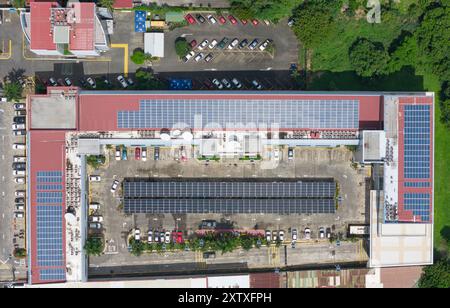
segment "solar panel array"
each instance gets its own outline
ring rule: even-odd
[[[157,99],[140,101],[140,111],[118,111],[118,127],[130,129],[147,129],[173,128],[176,124],[183,123],[192,128],[202,128],[207,124],[216,124],[223,128],[229,127],[242,128],[250,124],[257,126],[264,125],[269,127],[276,124],[281,128],[286,128],[298,129],[303,128],[326,129],[359,129],[359,101],[355,100],[272,100],[262,99],[258,100],[230,99],[197,99],[193,100],[185,99]],[[201,117],[201,123],[194,121],[195,116]]]
[[[431,201],[430,194],[426,193],[404,193],[404,209],[407,210],[412,211],[413,215],[419,216],[422,222],[430,222],[430,215]]]
[[[59,268],[50,268],[48,269],[43,269],[39,270],[39,279],[42,281],[58,281],[65,280],[65,269]]]
[[[248,182],[235,182],[229,181],[225,182],[215,181],[202,182],[186,181],[163,181],[141,182],[129,182],[127,181],[123,183],[125,198],[199,198],[215,198],[219,197],[234,198],[330,198],[334,197],[335,191],[335,182]]]
[[[297,181],[276,182],[260,181],[256,182],[232,180],[222,181],[212,181],[127,181],[123,182],[124,196],[124,212],[129,213],[228,213],[232,214],[239,213],[276,213],[283,214],[298,213],[335,213],[335,183],[331,181],[303,182]]]
[[[430,124],[431,118],[431,105],[404,105],[404,177],[407,179],[430,179],[430,160],[431,142],[430,138],[431,128]]]

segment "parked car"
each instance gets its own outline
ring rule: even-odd
[[[236,25],[237,24],[237,20],[231,15],[229,15],[228,18],[231,23],[231,24]]]
[[[23,177],[15,177],[14,180],[15,183],[18,184],[24,184],[25,182],[25,178]]]
[[[260,22],[256,19],[252,19],[251,22],[254,26],[257,26],[259,23]]]
[[[223,85],[225,85],[226,88],[231,89],[232,87],[229,81],[225,78],[224,77],[221,81]]]
[[[263,87],[262,86],[257,80],[253,80],[252,83],[252,84],[256,89],[261,90],[262,90]]]
[[[206,80],[203,82],[204,86],[208,88],[208,89],[212,89],[214,86],[211,82],[211,81],[207,79],[208,80]]]
[[[64,82],[67,86],[71,87],[69,86],[72,86],[72,80],[71,82],[70,78],[66,77],[65,79],[64,77]]]
[[[225,37],[218,43],[217,47],[220,49],[224,49],[224,48],[228,42],[230,40],[226,37]]]
[[[200,14],[196,14],[196,20],[197,18],[198,22],[203,23],[205,23],[206,19]]]
[[[288,149],[288,159],[291,160],[294,158],[294,149],[290,147]]]
[[[189,44],[192,49],[196,47],[197,46],[197,42],[194,38],[194,40],[192,40]]]
[[[234,40],[233,38],[233,41],[229,44],[227,48],[230,50],[234,49],[237,45],[238,45],[239,41],[236,37]]]
[[[24,218],[24,213],[22,212],[15,212],[14,215],[15,218]]]
[[[248,20],[246,19],[242,19],[240,20],[243,25],[247,25],[248,24]]]
[[[278,240],[278,236],[277,231],[273,231],[272,234],[272,238],[273,242],[277,242]]]
[[[267,48],[271,41],[268,39],[264,41],[259,47],[260,50],[263,51]]]
[[[188,62],[195,54],[195,52],[194,51],[190,51],[184,58],[183,56],[183,61],[186,62]]]
[[[214,49],[218,43],[219,42],[215,39],[213,39],[209,45],[208,48],[210,49]]]
[[[17,190],[19,191],[15,191],[15,197],[25,197],[25,191],[23,190]]]
[[[15,116],[13,119],[13,123],[18,124],[25,124],[26,122],[26,117],[24,116]]]
[[[258,44],[259,43],[258,39],[254,39],[249,45],[248,47],[250,50],[254,50]]]
[[[115,158],[118,162],[121,158],[121,150],[119,146],[116,146],[115,154]]]
[[[27,159],[25,156],[14,156],[13,158],[13,162],[19,162],[26,163]]]
[[[142,161],[146,161],[147,159],[147,149],[146,147],[142,147],[142,151],[141,158]]]
[[[168,230],[165,234],[165,243],[168,244],[170,243],[171,239],[171,234]]]
[[[280,152],[278,148],[275,148],[274,151],[274,158],[275,160],[279,160],[280,158]]]
[[[26,163],[13,163],[12,166],[13,170],[26,170]]]
[[[154,150],[154,159],[155,161],[159,160],[160,156],[160,149],[159,147],[155,147]]]
[[[310,228],[305,228],[304,232],[304,236],[306,240],[310,240],[311,238],[311,232]]]
[[[14,116],[18,116],[21,117],[26,116],[26,111],[24,110],[16,110],[14,114],[16,115]]]
[[[226,22],[226,20],[223,16],[219,16],[218,18],[220,23],[223,24],[227,23]]]
[[[160,232],[156,231],[154,233],[154,240],[157,244],[160,240],[159,237],[159,233]]]
[[[265,232],[266,240],[267,242],[271,242],[272,239],[271,234],[272,234],[270,230],[266,230]]]
[[[15,150],[24,150],[26,149],[26,145],[21,143],[14,143],[12,147]]]
[[[23,197],[16,197],[14,201],[16,203],[25,203],[25,198]]]
[[[207,17],[211,24],[216,24],[217,22],[217,20],[211,15],[207,15]]]
[[[98,211],[100,208],[100,204],[98,203],[90,203],[89,205],[89,209],[94,211]]]
[[[26,125],[24,124],[12,124],[12,129],[15,130],[22,130],[26,128]]]
[[[25,136],[26,134],[26,130],[22,129],[20,130],[14,130],[13,133],[14,136]]]
[[[203,253],[203,257],[204,259],[208,259],[215,258],[216,257],[216,253],[213,251],[209,251],[211,252],[205,252]]]
[[[127,78],[126,80],[129,86],[133,86],[134,85],[134,81],[130,78]]]
[[[147,242],[151,243],[152,241],[153,243],[153,232],[152,230],[148,230],[147,237]]]
[[[185,16],[186,21],[190,24],[196,24],[196,20],[191,16],[193,15],[188,14],[186,15]]]
[[[326,228],[326,236],[329,240],[331,237],[331,228]]]
[[[141,233],[140,229],[135,229],[134,233],[134,237],[135,241],[140,241],[141,237]]]
[[[219,89],[223,89],[223,86],[221,82],[216,78],[215,77],[212,81],[213,84]]]
[[[209,53],[205,58],[204,60],[207,62],[210,62],[213,58],[213,54],[211,53]]]
[[[101,181],[101,177],[98,175],[93,175],[89,176],[89,181],[92,182],[99,182]]]
[[[90,77],[89,76],[86,80],[89,85],[93,88],[95,89],[96,87],[96,83],[94,79]]]
[[[242,88],[242,84],[241,83],[238,79],[234,78],[231,80],[231,81],[237,89],[241,89]]]
[[[122,75],[119,75],[117,78],[117,79],[122,87],[125,88],[129,87],[128,86],[128,84],[125,79]]]
[[[203,40],[197,48],[200,50],[203,50],[209,43],[210,42],[206,39],[204,40]]]
[[[319,230],[319,238],[321,239],[325,238],[325,229],[324,227],[320,227]]]
[[[91,229],[95,229],[99,230],[102,229],[102,224],[97,222],[93,222],[89,224],[89,228]]]
[[[23,212],[25,207],[23,204],[16,204],[15,207],[16,211]]]
[[[112,185],[111,188],[111,192],[113,193],[117,190],[119,183],[119,181],[118,180],[114,180]]]
[[[13,170],[13,175],[16,176],[24,176],[26,175],[26,171],[24,170]]]
[[[5,97],[0,97],[0,103],[6,103],[7,102],[7,98]]]
[[[160,232],[159,239],[160,237],[160,242],[163,243],[165,243],[166,239],[165,238],[165,233],[164,232]]]
[[[135,152],[135,160],[140,160],[141,158],[141,149],[138,147],[136,147]]]
[[[279,238],[280,241],[283,242],[284,242],[285,236],[285,232],[282,230],[280,230],[278,234]]]
[[[123,160],[127,160],[127,149],[124,145],[122,148],[122,154],[121,159]]]
[[[268,20],[263,20],[264,24],[268,26],[270,26],[270,21]]]
[[[97,215],[93,216],[91,216],[92,222],[101,222],[99,223],[103,222],[103,216]]]
[[[239,43],[238,48],[241,49],[245,48],[248,44],[248,40],[246,39],[244,39]]]
[[[197,54],[197,56],[193,59],[197,62],[199,62],[204,56],[204,54],[202,53],[201,53]]]
[[[298,240],[298,230],[296,229],[292,229],[292,241],[295,242]]]
[[[13,105],[15,111],[16,110],[22,110],[26,108],[25,104],[23,103],[16,103]]]
[[[52,77],[51,76],[48,80],[48,83],[49,85],[54,87],[58,85],[58,84],[54,78]]]

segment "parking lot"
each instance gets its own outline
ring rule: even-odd
[[[220,21],[213,24],[206,18],[206,13],[201,16],[205,16],[206,20],[203,24],[198,22],[183,28],[178,28],[165,34],[165,57],[163,58],[153,66],[156,72],[195,71],[241,71],[264,70],[288,70],[291,63],[296,63],[298,52],[297,40],[291,29],[283,22],[267,25],[261,21],[255,26],[249,21],[245,26],[239,21],[235,24],[231,24],[226,13],[224,16],[226,20],[226,24],[220,24]],[[180,37],[184,37],[189,43],[193,40],[197,40],[197,46],[206,39],[210,44],[214,39],[219,43],[225,37],[230,39],[223,49],[216,47],[213,50],[207,47],[203,50],[198,50],[198,47],[194,48],[196,55],[201,52],[205,56],[211,52],[215,57],[208,63],[203,59],[197,62],[192,59],[185,63],[178,56],[175,51],[175,40]],[[236,47],[231,50],[226,47],[236,38],[241,42],[246,38],[249,45],[254,39],[258,39],[258,45],[253,51],[246,47],[240,49]],[[270,52],[260,50],[259,46],[267,39],[271,40],[274,48],[273,56]],[[217,15],[213,16],[218,19]]]
[[[153,160],[153,148],[148,149],[148,161],[134,160],[134,148],[128,148],[128,161],[115,161],[113,149],[108,154],[107,165],[90,173],[101,176],[101,181],[90,184],[90,202],[99,202],[101,209],[99,213],[104,219],[102,231],[107,242],[106,255],[91,258],[91,262],[99,266],[113,266],[119,264],[146,264],[154,262],[165,262],[165,258],[157,254],[150,254],[137,257],[131,256],[127,248],[127,239],[134,228],[140,228],[145,239],[147,230],[162,231],[181,230],[187,238],[200,227],[202,220],[211,219],[220,223],[232,225],[235,230],[268,230],[277,232],[281,229],[285,231],[286,244],[290,247],[292,229],[298,229],[300,242],[298,247],[310,246],[311,242],[327,243],[327,239],[319,240],[319,227],[330,228],[333,233],[346,233],[347,223],[364,223],[366,218],[365,207],[365,180],[369,171],[365,169],[354,170],[350,164],[352,153],[344,148],[328,149],[312,148],[314,149],[299,148],[295,149],[295,159],[287,160],[287,148],[281,149],[281,160],[275,169],[261,169],[258,162],[254,163],[236,160],[224,160],[207,163],[191,158],[193,151],[187,151],[189,159],[185,162],[174,160],[174,149],[160,148],[160,161]],[[121,180],[125,177],[185,178],[213,178],[217,177],[242,178],[312,178],[331,177],[338,181],[342,200],[336,214],[285,215],[271,214],[241,214],[237,215],[219,214],[185,214],[179,215],[165,214],[146,214],[124,215],[120,207],[120,192],[111,193],[110,188],[114,179]],[[196,262],[196,253],[183,252],[183,257],[175,253],[170,257],[177,260]],[[295,255],[297,250],[292,250],[290,259],[294,262],[306,263],[312,261],[305,256],[299,259]],[[303,230],[310,227],[312,240],[304,240]],[[241,251],[241,258],[252,255],[257,258],[262,256],[254,251],[248,253]],[[351,248],[356,261],[361,258],[356,252],[357,248]],[[330,262],[328,255],[324,260],[317,259],[316,262]],[[346,255],[346,259],[351,260],[353,255]],[[268,152],[273,151],[269,147]]]

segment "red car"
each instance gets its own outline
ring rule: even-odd
[[[256,19],[252,19],[252,21],[251,21],[254,26],[257,26],[259,23],[260,22]]]
[[[222,16],[219,16],[218,19],[221,24],[225,24],[226,23],[226,19]]]
[[[192,15],[188,14],[185,16],[185,18],[188,22],[190,24],[196,24],[196,20],[194,19]]]
[[[249,21],[245,19],[241,19],[241,23],[244,25],[246,25],[248,22]]]
[[[183,243],[184,242],[183,237],[183,233],[179,231],[177,232],[174,231],[172,234],[173,243],[174,242],[175,242],[179,244]]]
[[[231,15],[229,15],[228,18],[231,23],[231,24],[236,25],[237,24],[237,20]]]
[[[196,44],[197,46],[197,41],[196,40],[192,40],[189,44],[191,48],[195,48]]]
[[[135,158],[136,160],[140,160],[141,158],[141,150],[138,146],[135,150]]]

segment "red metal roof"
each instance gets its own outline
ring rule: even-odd
[[[31,50],[56,50],[56,44],[53,43],[53,36],[51,33],[51,25],[50,21],[51,13],[51,8],[59,6],[57,2],[31,2],[30,5],[30,18],[31,24],[30,28],[31,44]]]
[[[77,23],[75,23],[71,32],[70,42],[69,49],[74,51],[79,50],[81,51],[86,50],[94,50],[95,26],[95,3],[73,3],[74,7],[76,11],[79,15],[77,18]]]
[[[132,8],[133,6],[133,0],[116,0],[114,3],[113,7],[117,9],[122,8]]]

